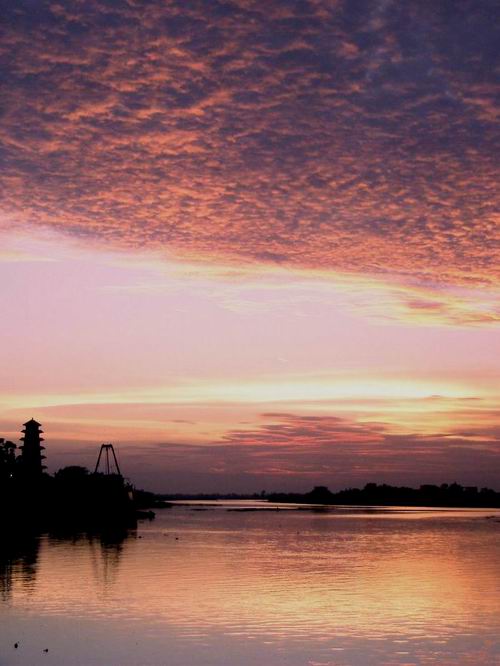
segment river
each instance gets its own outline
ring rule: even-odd
[[[321,666],[439,664],[500,664],[500,510],[338,509],[314,512],[281,505],[265,512],[233,510],[270,508],[261,502],[198,502],[158,511],[156,519],[124,534],[64,537],[60,535],[36,535],[2,549],[0,564],[0,664],[34,666],[159,666]]]

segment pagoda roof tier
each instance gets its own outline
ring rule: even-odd
[[[36,421],[32,418],[30,420],[23,424],[25,426],[32,425],[41,426],[41,424]]]

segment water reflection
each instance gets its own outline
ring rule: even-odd
[[[30,617],[66,623],[66,636],[77,630],[86,639],[83,646],[70,645],[76,663],[99,664],[99,650],[106,652],[108,664],[164,664],[171,664],[274,663],[301,664],[500,663],[500,601],[499,597],[500,525],[496,520],[486,520],[486,512],[449,511],[345,512],[308,513],[303,511],[231,512],[217,505],[202,513],[190,507],[177,507],[159,515],[155,522],[142,526],[137,533],[38,536],[0,560],[5,606],[11,608],[12,632]],[[48,663],[71,664],[67,654],[58,660],[51,651]],[[62,650],[60,628],[51,637]],[[101,622],[106,632],[97,633],[93,622]]]
[[[136,535],[136,531],[128,530],[117,530],[102,532],[97,535],[89,535],[88,540],[96,585],[100,586],[105,590],[112,588],[116,581],[118,573],[120,561],[123,553],[125,539]]]
[[[40,555],[46,555],[52,551],[64,552],[66,564],[76,563],[76,568],[72,575],[78,575],[81,565],[81,555],[86,551],[89,555],[93,572],[94,584],[104,590],[112,587],[115,582],[124,545],[125,539],[135,537],[137,531],[129,529],[115,529],[91,533],[53,532],[47,533],[10,531],[4,534],[0,547],[0,593],[2,602],[10,602],[15,591],[21,598],[35,593]],[[63,574],[65,568],[63,565],[59,573]]]
[[[23,589],[27,593],[34,588],[36,576],[36,569],[39,551],[39,535],[29,532],[21,534],[9,532],[4,534],[0,544],[0,594],[2,602],[9,601],[12,595],[13,581],[18,580]]]

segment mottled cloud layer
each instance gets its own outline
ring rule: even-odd
[[[495,100],[499,38],[493,0],[397,2],[390,0],[212,0],[156,0],[146,3],[135,0],[20,0],[2,4],[4,31],[0,48],[3,76],[1,138],[3,166],[1,180],[4,223],[45,225],[109,245],[159,248],[186,257],[253,264],[267,262],[328,271],[398,276],[406,281],[437,285],[498,287],[500,263],[496,173],[499,151]],[[418,314],[443,306],[421,299],[406,305]],[[484,313],[485,322],[495,318],[491,311]]]

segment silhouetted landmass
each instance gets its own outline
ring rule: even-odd
[[[500,493],[488,488],[464,487],[456,483],[436,485],[421,485],[418,489],[407,487],[397,487],[384,484],[368,483],[363,489],[351,488],[336,492],[331,492],[326,486],[318,486],[308,493],[304,494],[290,493],[273,493],[266,495],[266,499],[273,502],[284,502],[331,505],[397,506],[455,507],[482,508],[500,508]]]
[[[465,487],[456,483],[436,485],[421,485],[418,489],[402,486],[398,487],[385,484],[368,483],[363,489],[350,488],[334,493],[324,486],[318,486],[308,493],[293,493],[265,492],[250,494],[239,494],[235,493],[223,494],[212,493],[208,494],[163,494],[158,496],[163,500],[180,502],[184,501],[251,500],[265,500],[271,502],[329,505],[398,506],[460,507],[483,508],[500,508],[500,493],[488,488]]]
[[[318,486],[308,493],[302,494],[295,493],[215,494],[184,495],[179,494],[161,495],[133,488],[121,474],[112,444],[102,445],[93,474],[82,466],[70,466],[61,469],[52,476],[45,472],[41,424],[32,419],[24,424],[21,453],[16,457],[16,444],[0,438],[0,520],[3,527],[12,533],[17,532],[27,533],[31,530],[92,531],[97,529],[122,528],[135,525],[138,518],[154,518],[153,509],[173,506],[166,500],[264,500],[275,502],[317,505],[316,507],[337,505],[380,506],[409,506],[495,508],[500,507],[500,493],[487,488],[465,487],[458,484],[422,485],[418,489],[369,483],[362,489],[350,488],[334,493],[324,486]],[[231,509],[244,512],[249,508]],[[102,460],[104,472],[99,471]]]
[[[20,532],[26,533],[31,529],[76,531],[133,526],[138,518],[153,518],[154,514],[150,508],[154,506],[168,506],[159,501],[153,493],[135,489],[121,474],[113,447],[109,444],[101,447],[94,472],[80,466],[70,466],[61,469],[52,476],[45,472],[41,424],[33,419],[24,424],[20,454],[15,456],[16,444],[0,438],[0,518],[3,527],[11,533]],[[104,463],[104,472],[99,471],[101,456]],[[114,469],[110,465],[114,460]]]
[[[91,474],[84,468],[75,466],[62,469],[53,476],[43,473],[36,478],[19,475],[3,480],[0,491],[1,518],[4,524],[12,527],[34,525],[46,529],[68,526],[84,529],[112,524],[119,525],[132,525],[135,521],[136,504],[130,495],[127,486],[119,475]]]

